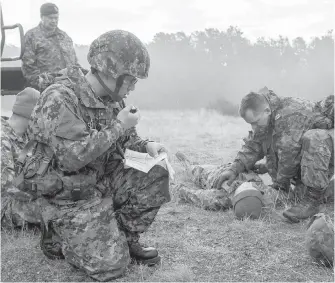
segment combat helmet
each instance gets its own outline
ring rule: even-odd
[[[112,30],[101,35],[91,43],[87,57],[88,62],[91,66],[91,69],[98,79],[100,83],[111,96],[117,101],[117,94],[123,83],[125,76],[131,76],[137,79],[144,79],[148,77],[150,65],[150,57],[147,49],[140,39],[130,32],[121,30]],[[96,71],[99,71],[104,74],[109,75],[116,79],[116,88],[113,92],[105,85]]]
[[[323,213],[318,214],[314,215],[308,225],[308,229],[306,233],[306,246],[309,254],[320,263],[328,267],[333,266],[334,254],[334,225],[330,218]]]
[[[245,182],[238,187],[235,192],[232,201],[233,205],[234,213],[237,219],[249,218],[252,219],[258,219],[260,216],[263,207],[262,194],[260,190],[258,190],[257,185],[253,184],[253,182]]]

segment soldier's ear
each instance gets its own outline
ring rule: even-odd
[[[264,111],[265,114],[270,115],[271,113],[271,111],[270,107],[267,106]]]

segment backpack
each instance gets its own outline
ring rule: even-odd
[[[15,165],[16,176],[13,183],[15,187],[19,189],[18,192],[25,192],[31,195],[33,200],[41,196],[54,199],[52,200],[60,204],[72,203],[79,200],[87,200],[93,197],[103,195],[96,188],[97,181],[95,172],[86,170],[84,168],[83,172],[74,172],[71,174],[64,174],[64,172],[55,170],[54,161],[55,163],[54,154],[51,148],[45,144],[35,141],[29,141],[28,143],[22,151]]]
[[[51,165],[53,158],[53,151],[46,145],[33,140],[30,140],[20,154],[14,168],[15,172],[15,176],[13,183],[19,190],[29,193],[36,198],[42,196],[53,197],[63,189],[62,182],[60,175],[53,169]]]

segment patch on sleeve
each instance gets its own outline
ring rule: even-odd
[[[83,140],[87,137],[88,134],[87,125],[68,110],[65,110],[62,115],[60,119],[56,133],[56,136],[67,139],[76,141]]]

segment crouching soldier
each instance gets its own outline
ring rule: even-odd
[[[320,203],[333,175],[333,168],[334,150],[333,146],[334,130],[334,96],[331,95],[316,104],[299,98],[285,97],[280,97],[270,90],[265,88],[257,93],[251,92],[242,99],[239,112],[241,117],[252,126],[253,134],[245,143],[242,149],[237,155],[231,167],[223,173],[217,183],[218,188],[226,179],[230,184],[239,173],[253,168],[256,162],[266,157],[266,168],[272,178],[274,188],[288,192],[292,179],[296,181],[296,187],[302,187],[306,192],[301,202],[284,211],[283,215],[293,223],[312,216],[318,212]]]
[[[87,57],[92,69],[84,76],[78,66],[63,70],[56,83],[46,88],[33,112],[28,131],[30,139],[36,142],[34,146],[35,153],[31,158],[27,157],[23,170],[25,177],[24,184],[32,183],[36,194],[44,197],[50,205],[42,211],[44,232],[42,234],[42,249],[47,256],[63,257],[71,264],[83,270],[91,277],[100,281],[107,281],[121,276],[131,259],[144,264],[152,265],[159,261],[158,250],[143,246],[139,241],[140,234],[146,231],[153,221],[162,204],[170,200],[168,171],[160,164],[156,165],[146,174],[131,168],[125,169],[122,161],[123,153],[126,148],[141,152],[146,152],[153,156],[164,150],[163,146],[155,142],[141,139],[135,129],[140,117],[139,110],[135,114],[131,106],[125,106],[124,100],[129,93],[134,90],[137,79],[144,79],[148,77],[150,62],[149,54],[144,44],[133,34],[125,31],[113,30],[101,35],[91,44]],[[61,240],[61,250],[49,248],[51,234],[57,234]]]
[[[12,109],[12,115],[8,120],[4,117],[1,118],[1,223],[2,227],[22,227],[25,223],[38,224],[40,221],[39,206],[36,201],[32,201],[33,197],[28,193],[21,192],[13,183],[15,176],[15,164],[21,152],[25,147],[28,142],[28,137],[26,132],[31,113],[39,97],[40,93],[36,90],[32,88],[27,88],[16,95],[16,99]]]

